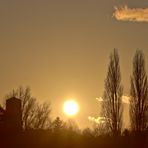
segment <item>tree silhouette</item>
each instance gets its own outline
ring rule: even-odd
[[[74,120],[70,119],[65,123],[65,128],[70,131],[79,132],[80,130],[77,124]]]
[[[51,111],[49,104],[46,103],[40,104],[37,102],[36,98],[32,97],[30,88],[26,87],[27,88],[20,87],[15,90],[14,90],[7,95],[6,94],[6,99],[8,99],[12,97],[15,97],[21,99],[22,103],[22,125],[24,130],[31,129],[29,128],[37,129],[42,128],[46,128],[47,125],[48,127],[47,123],[49,123],[50,117],[49,119],[49,115]]]
[[[99,136],[103,136],[107,135],[109,130],[108,127],[107,125],[106,127],[106,122],[104,121],[105,122],[95,123],[93,126],[93,131],[92,132],[95,137]]]
[[[110,62],[108,68],[107,76],[105,80],[105,88],[103,100],[102,111],[103,115],[106,119],[106,124],[107,126],[110,130],[113,135],[119,135],[121,131],[122,123],[122,100],[123,88],[121,84],[121,76],[120,72],[119,57],[118,53],[116,49],[115,48],[112,54],[111,52],[110,58]]]
[[[86,128],[82,131],[82,135],[89,138],[94,136],[94,135],[93,131],[89,128],[88,127]]]
[[[47,125],[52,123],[50,123],[49,115],[50,111],[49,106],[49,104],[45,103],[42,104],[36,104],[35,111],[32,123],[31,122],[31,127],[35,129],[44,129],[49,127],[51,125]]]
[[[130,93],[131,97],[130,104],[130,108],[131,126],[132,130],[136,132],[140,132],[144,130],[145,130],[146,126],[146,113],[148,105],[148,85],[147,76],[145,68],[145,61],[143,53],[141,50],[137,50],[134,57],[133,62],[133,72],[131,78],[131,86]]]
[[[52,122],[52,126],[53,132],[57,133],[61,131],[64,127],[65,126],[64,122],[59,118],[61,117],[56,117],[56,119]]]

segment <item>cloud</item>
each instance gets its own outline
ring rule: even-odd
[[[128,96],[123,95],[122,98],[122,102],[128,104],[130,103],[130,97]],[[103,102],[104,101],[102,97],[100,97],[95,99],[99,102]]]
[[[106,118],[104,117],[97,117],[97,118],[89,116],[88,119],[88,120],[98,124],[105,123]]]
[[[121,21],[125,21],[140,22],[148,22],[148,8],[130,8],[127,6],[123,6],[125,7],[119,7],[121,8],[115,7],[115,12],[113,14],[113,18],[114,16],[117,20]]]
[[[98,100],[96,101],[103,102],[103,98],[101,97],[95,99]]]
[[[128,104],[130,104],[130,97],[126,96],[122,96],[122,102]]]

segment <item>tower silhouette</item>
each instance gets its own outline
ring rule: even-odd
[[[6,130],[9,131],[15,132],[16,130],[16,132],[21,130],[22,128],[22,117],[21,104],[21,100],[14,97],[11,98],[6,100],[6,107],[5,120]]]

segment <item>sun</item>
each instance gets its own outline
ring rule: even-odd
[[[69,116],[73,116],[77,114],[79,110],[78,103],[76,101],[72,100],[69,100],[65,102],[63,106],[63,110],[65,114]]]

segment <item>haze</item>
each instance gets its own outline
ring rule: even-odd
[[[138,7],[143,8],[148,7],[148,1],[144,0],[138,1],[140,0],[105,0],[101,1],[97,0],[41,0],[28,0],[24,1],[16,0],[6,0],[4,1],[0,1],[0,16],[1,20],[0,27],[0,95],[1,99],[11,90],[21,85],[26,86],[30,86],[33,95],[42,101],[47,101],[51,102],[53,117],[60,116],[64,119],[66,118],[62,111],[62,106],[64,101],[70,98],[74,98],[79,103],[80,111],[75,120],[83,127],[89,125],[88,116],[98,116],[99,110],[99,105],[95,98],[102,96],[104,87],[104,81],[106,74],[109,57],[110,53],[114,48],[118,49],[121,63],[122,81],[124,85],[124,94],[129,95],[129,78],[132,68],[132,59],[136,49],[142,49],[145,54],[146,61],[148,56],[148,22],[125,22],[116,20],[113,16],[114,8],[116,6],[126,5],[132,8]],[[148,71],[148,62],[146,68]]]

